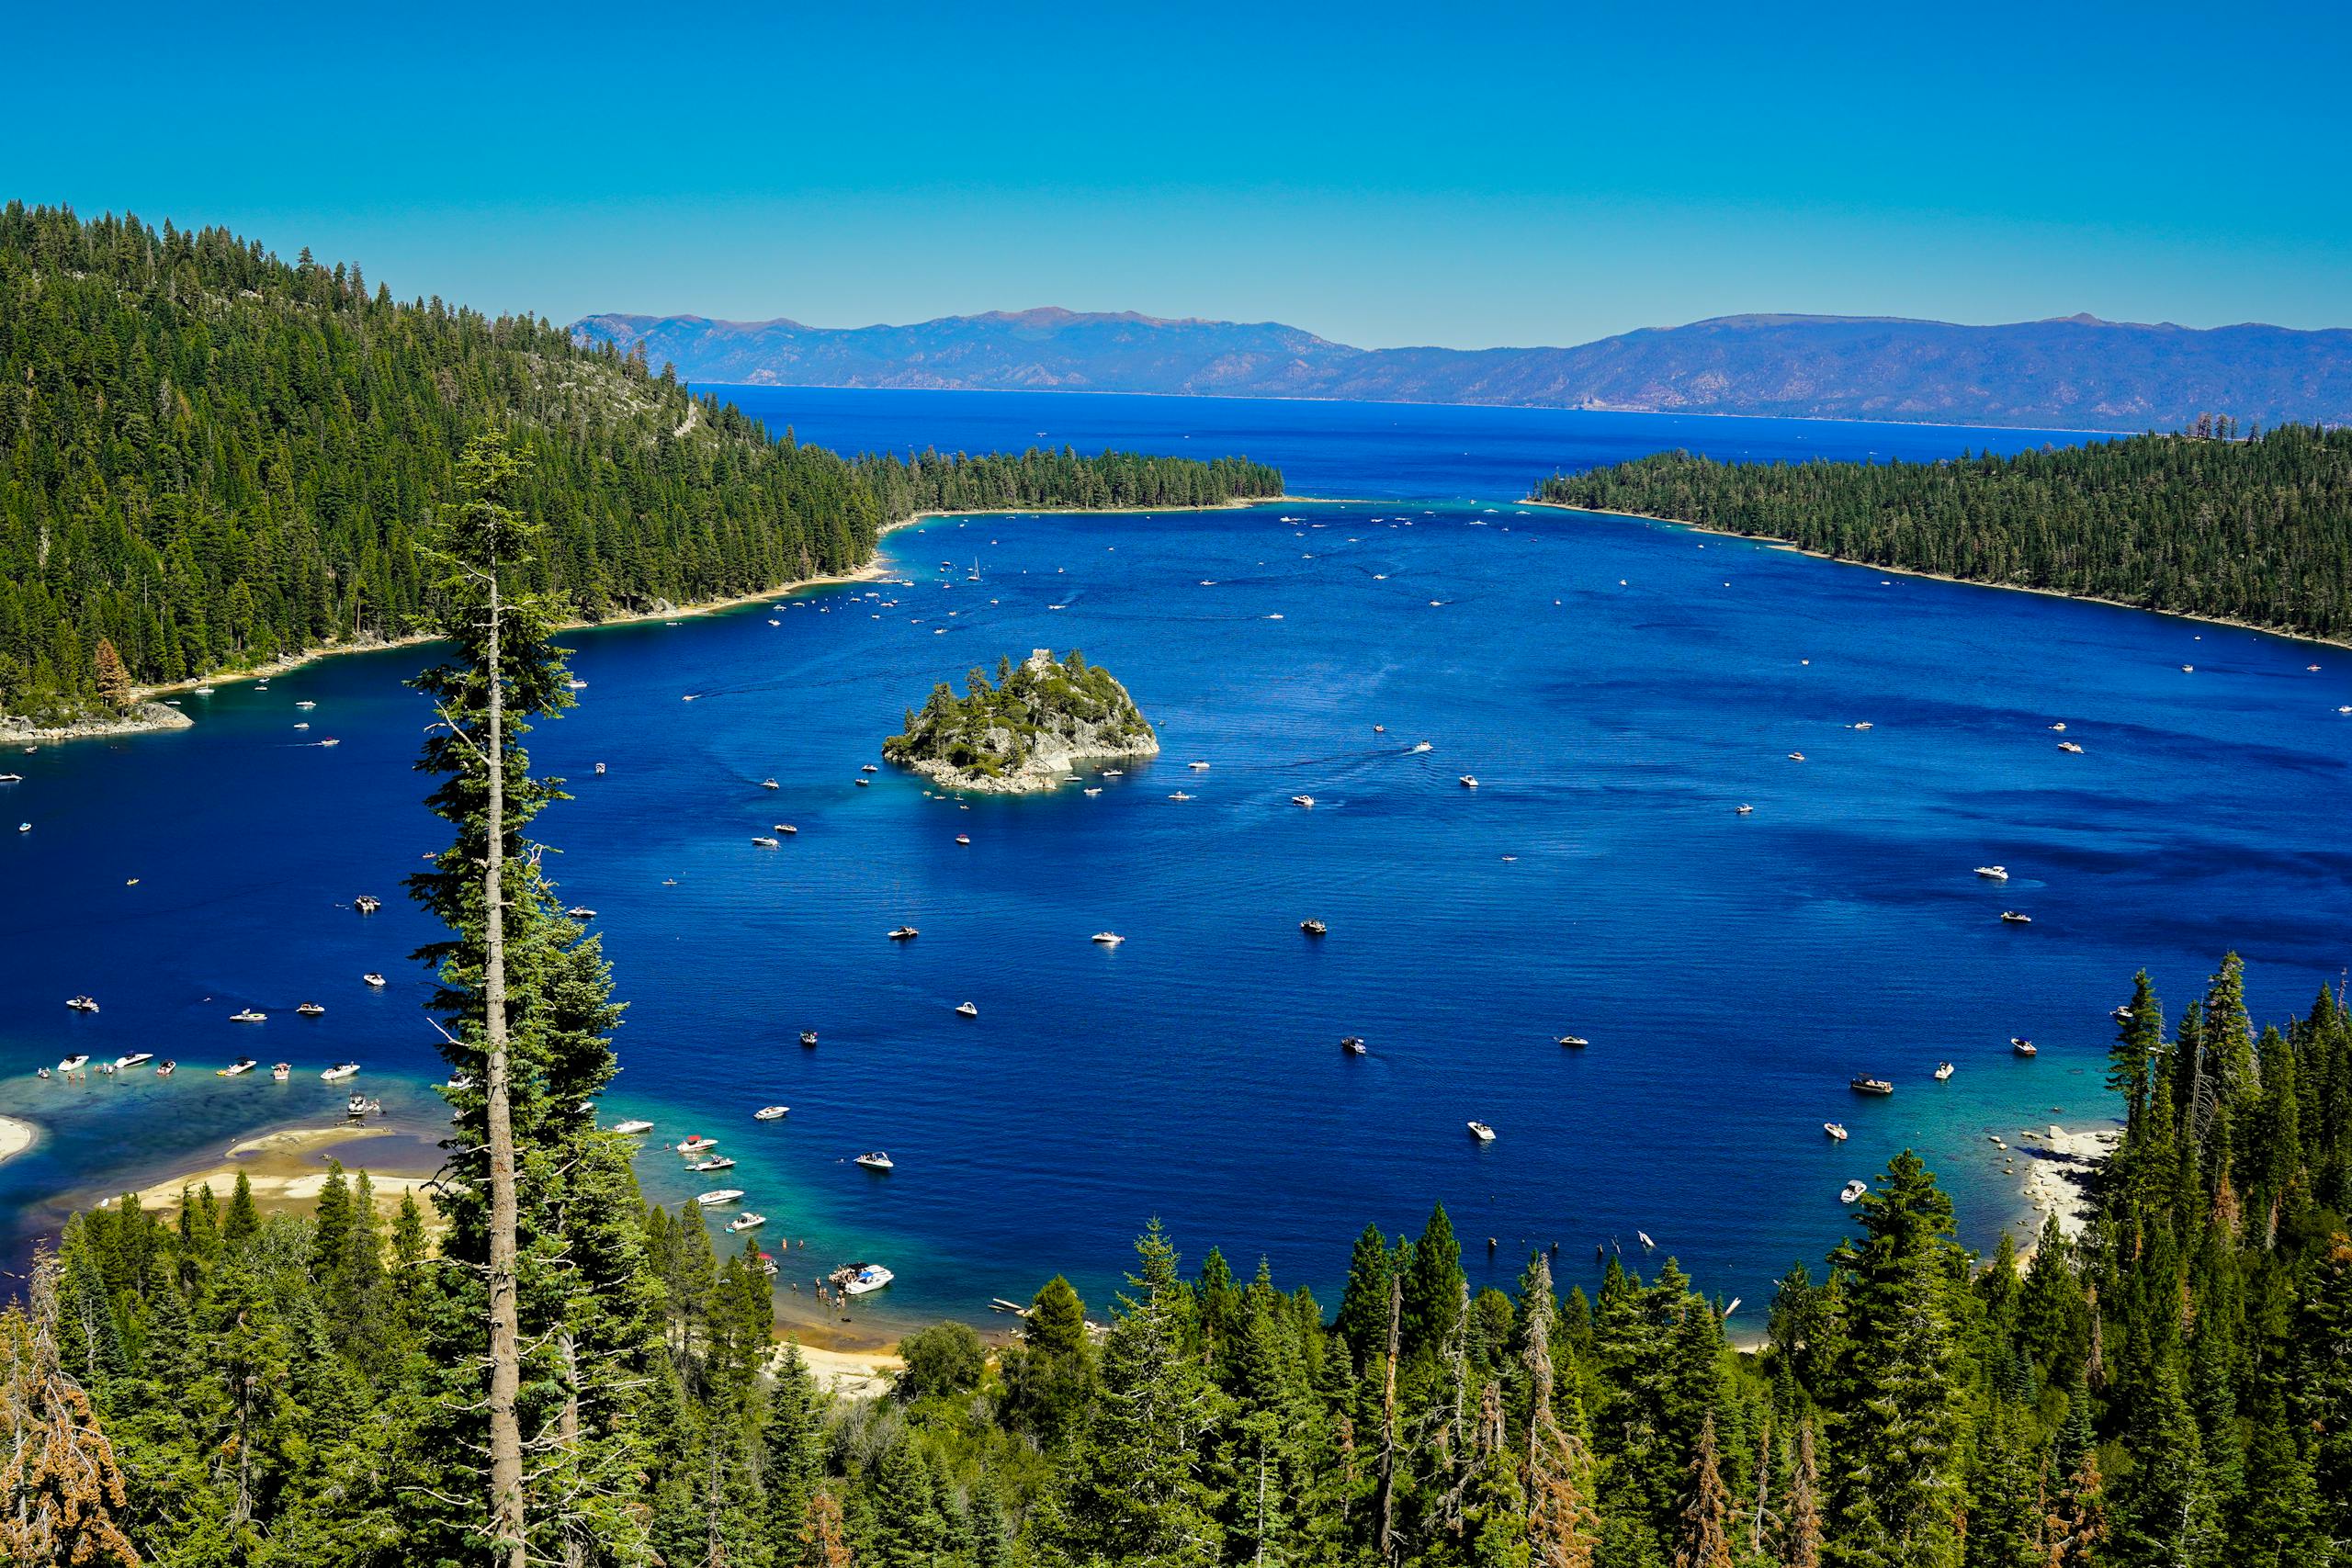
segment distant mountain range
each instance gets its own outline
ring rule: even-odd
[[[698,383],[955,389],[1055,390],[1563,407],[2127,431],[2176,428],[2204,412],[2248,421],[2352,423],[2352,329],[2305,331],[2257,324],[2206,329],[2105,321],[2086,315],[1987,327],[1890,318],[1747,314],[1629,333],[1572,348],[1358,349],[1288,326],[1045,309],[847,329],[810,327],[786,319],[741,323],[688,316],[594,315],[572,324],[582,342],[608,341]]]

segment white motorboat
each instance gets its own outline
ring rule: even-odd
[[[63,1058],[58,1065],[58,1073],[65,1074],[76,1071],[86,1066],[90,1058],[85,1054],[75,1054]]]
[[[449,1092],[464,1092],[476,1087],[477,1080],[469,1074],[458,1073],[451,1076],[441,1088]]]
[[[320,1076],[323,1081],[332,1082],[345,1081],[356,1076],[360,1070],[360,1064],[346,1061],[322,1070]]]
[[[584,906],[571,906],[565,910],[566,916],[573,920],[583,921],[596,918],[597,910],[593,908]]]
[[[854,1163],[869,1170],[887,1171],[894,1169],[894,1163],[887,1152],[877,1150],[862,1154],[854,1158]]]
[[[1849,1181],[1840,1190],[1839,1199],[1842,1203],[1850,1204],[1856,1201],[1868,1191],[1867,1184],[1860,1179]]]
[[[1950,1080],[1956,1069],[1953,1063],[1946,1061],[1939,1064],[1933,1075],[1937,1081]]]
[[[756,1121],[768,1122],[781,1119],[788,1113],[788,1107],[782,1105],[772,1105],[762,1108],[753,1113]]]
[[[310,710],[315,707],[315,702],[309,700],[300,700],[295,705],[300,710]]]
[[[379,972],[369,972],[362,976],[363,983],[370,987],[380,988],[387,985],[386,977]]]
[[[1207,771],[1212,764],[1204,761],[1195,761],[1188,763],[1188,768],[1194,771]]]
[[[1829,1122],[1823,1124],[1823,1130],[1833,1141],[1846,1142],[1849,1134],[1842,1122]]]
[[[1433,750],[1433,744],[1426,740],[1421,740],[1416,742],[1410,749],[1411,753],[1424,753]]]
[[[735,1189],[719,1189],[699,1194],[695,1201],[702,1206],[716,1207],[731,1203],[744,1195],[743,1190]]]
[[[1101,795],[1102,791],[1099,786],[1091,786],[1084,789],[1083,794],[1088,796],[1096,796]]]
[[[65,1005],[74,1010],[96,1014],[100,1010],[98,1004],[90,997],[85,994],[70,998]]]
[[[737,1162],[729,1156],[715,1156],[701,1160],[691,1162],[685,1168],[690,1172],[703,1173],[733,1168]]]
[[[1645,1250],[1653,1250],[1656,1246],[1654,1239],[1645,1231],[1637,1229],[1636,1234],[1637,1239]]]
[[[1975,874],[1978,877],[1997,882],[2005,882],[2009,879],[2009,874],[2005,866],[1996,864],[1975,867]]]
[[[2009,1042],[2015,1054],[2021,1057],[2032,1057],[2038,1055],[2038,1049],[2031,1040],[2019,1037],[2011,1037]]]
[[[117,1058],[114,1063],[115,1067],[119,1071],[141,1066],[153,1059],[151,1052],[136,1052]]]
[[[779,835],[789,836],[797,835],[797,826],[786,823],[778,823],[774,825],[774,831]]]
[[[1363,1037],[1351,1035],[1341,1038],[1340,1042],[1343,1051],[1349,1055],[1360,1056],[1367,1054],[1367,1045]]]
[[[861,1295],[886,1287],[896,1278],[891,1270],[880,1265],[865,1264],[856,1266],[851,1277],[841,1286],[844,1293],[853,1296]]]
[[[1806,760],[1803,751],[1792,751],[1788,754],[1789,759],[1794,761],[1802,762]]]
[[[978,1017],[978,1010],[974,1003],[967,1000],[957,1005],[955,1010],[959,1017],[973,1019]]]
[[[2071,740],[2058,742],[2058,749],[2064,752],[2072,754],[2084,754],[2085,749],[2079,744]]]
[[[1319,919],[1310,918],[1300,921],[1300,928],[1303,933],[1312,937],[1319,937],[1328,934],[1328,924]]]
[[[754,835],[751,840],[754,846],[765,849],[780,849],[780,839],[774,837]]]
[[[861,772],[867,774],[873,774],[879,772],[878,766],[870,762],[862,765]]]
[[[1489,1143],[1495,1140],[1496,1134],[1491,1126],[1481,1121],[1472,1120],[1466,1123],[1467,1129],[1476,1139],[1482,1143]]]
[[[2063,720],[2048,726],[2050,729],[2056,732],[2063,732],[2068,728]]]
[[[281,1062],[274,1065],[271,1070],[273,1081],[279,1082],[288,1082],[290,1078],[291,1067],[289,1063]]]
[[[691,1134],[688,1138],[673,1146],[675,1151],[683,1155],[691,1156],[701,1153],[717,1145],[718,1140],[700,1134]]]
[[[896,928],[888,933],[889,941],[899,942],[912,940],[920,934],[917,928],[908,925]]]
[[[780,790],[780,784],[774,777],[763,779],[761,787],[770,790]]]
[[[362,895],[355,898],[354,907],[359,913],[371,914],[381,908],[381,898],[368,895]]]
[[[746,1210],[729,1222],[726,1228],[731,1232],[741,1232],[763,1225],[766,1222],[765,1216]]]
[[[617,1134],[631,1135],[646,1134],[651,1132],[655,1124],[652,1121],[642,1119],[631,1119],[616,1123],[611,1130]]]
[[[1187,792],[1178,791],[1170,794],[1168,798],[1174,801],[1189,801],[1194,797]]]
[[[1742,816],[1752,814],[1754,809],[1751,804],[1742,804],[1736,808],[1736,813]]]
[[[229,1066],[215,1071],[218,1077],[232,1077],[250,1073],[258,1064],[254,1058],[242,1058]]]
[[[1292,803],[1306,807],[1312,807],[1316,803],[1315,797],[1310,795],[1303,794],[1292,796]]]
[[[231,1015],[231,1021],[245,1023],[259,1023],[266,1021],[266,1013],[249,1007]]]
[[[297,1006],[296,1010],[299,1016],[311,1017],[323,1016],[325,1010],[322,1005],[313,1001],[306,1001]]]
[[[1556,1043],[1563,1047],[1580,1049],[1589,1046],[1589,1042],[1587,1038],[1572,1033],[1566,1033],[1556,1038]]]
[[[1093,942],[1108,946],[1115,946],[1124,942],[1125,937],[1112,931],[1104,931],[1094,933],[1091,939]]]
[[[2002,922],[2027,925],[2032,923],[2031,917],[2021,912],[2011,910],[2004,910],[2000,917]]]
[[[1479,782],[1475,775],[1466,773],[1460,776],[1460,784],[1465,787],[1475,789],[1479,787]]]
[[[956,838],[955,841],[957,845],[967,847],[971,844],[971,840],[968,835],[959,833]]]

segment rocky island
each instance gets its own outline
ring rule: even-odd
[[[1018,666],[1001,659],[993,684],[978,668],[969,673],[962,697],[944,682],[936,686],[922,710],[907,712],[904,731],[883,743],[884,758],[953,787],[988,793],[1042,793],[1059,787],[1080,761],[1157,755],[1159,739],[1125,687],[1103,669],[1088,665],[1078,650],[1057,661],[1048,649],[1038,649]]]

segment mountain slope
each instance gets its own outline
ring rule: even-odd
[[[1277,323],[1238,323],[1043,310],[851,329],[618,314],[585,317],[571,329],[582,341],[633,350],[694,381],[766,385],[1098,391],[1620,409],[2132,431],[2177,427],[2209,411],[2260,423],[2352,421],[2352,330],[2308,332],[2256,324],[2201,330],[2075,318],[1983,327],[1886,318],[1746,315],[1634,332],[1571,348],[1361,350]]]
[[[222,229],[187,230],[10,204],[0,214],[0,710],[64,714],[98,685],[101,644],[112,646],[130,682],[171,682],[339,643],[399,636],[417,626],[431,593],[432,569],[417,551],[466,436],[502,427],[530,464],[521,503],[548,525],[531,583],[581,620],[749,594],[863,564],[886,522],[916,510],[1015,498],[1027,506],[1204,504],[1282,491],[1279,472],[1245,462],[1065,453],[977,457],[844,458],[768,433],[736,409],[540,322],[371,293],[357,268],[285,261]]]

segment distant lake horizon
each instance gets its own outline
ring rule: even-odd
[[[856,1258],[888,1263],[899,1282],[858,1305],[859,1328],[968,1317],[1066,1272],[1099,1318],[1155,1214],[1192,1265],[1212,1246],[1333,1305],[1357,1232],[1413,1233],[1444,1201],[1475,1286],[1510,1287],[1532,1249],[1557,1245],[1562,1287],[1598,1280],[1597,1247],[1647,1271],[1670,1254],[1752,1332],[1791,1263],[1815,1267],[1849,1224],[1837,1190],[1916,1146],[1955,1197],[1970,1247],[2026,1224],[2017,1134],[2106,1119],[2107,1015],[2144,964],[2175,1016],[2234,947],[2257,1021],[2301,1011],[2342,970],[2352,929],[2352,853],[2342,841],[2352,669],[2339,649],[2135,611],[1902,576],[1663,524],[1537,508],[1520,500],[1543,475],[1679,446],[1727,458],[1933,458],[2080,440],[2081,433],[1395,404],[714,387],[781,433],[849,452],[1104,446],[1275,463],[1299,494],[1383,497],[1212,512],[936,518],[888,536],[889,579],[807,589],[732,612],[570,632],[582,705],[529,738],[534,764],[576,795],[538,820],[568,897],[593,908],[627,1012],[605,1118],[651,1117],[644,1190],[673,1208],[710,1183],[661,1146],[699,1131],[741,1162],[731,1172],[790,1285]],[[412,647],[333,659],[183,701],[192,730],[41,747],[0,805],[34,829],[1,841],[0,1111],[40,1124],[41,1145],[0,1167],[17,1257],[79,1201],[204,1164],[249,1131],[334,1118],[344,1093],[316,1072],[346,1055],[404,1129],[445,1125],[417,948],[435,934],[400,883],[443,839],[412,766],[425,716],[402,682],[426,657]],[[1161,735],[1162,755],[1038,799],[952,799],[899,769],[859,774],[931,685],[1041,647],[1080,649],[1124,681]],[[72,1050],[103,1060],[133,1049],[177,1058],[175,1078],[62,1085],[30,1076]],[[294,1082],[213,1077],[238,1054],[292,1062]],[[1863,1070],[1897,1083],[1890,1100],[1848,1090]],[[869,1147],[893,1154],[887,1176],[847,1163]]]

